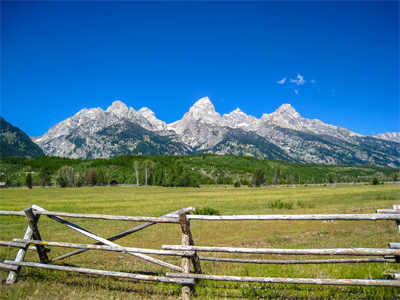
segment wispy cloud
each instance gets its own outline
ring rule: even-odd
[[[283,78],[282,79],[277,81],[277,83],[282,85],[286,82],[287,78],[285,77]]]
[[[318,82],[314,79],[308,79],[306,80],[302,74],[297,73],[296,78],[284,77],[280,80],[276,81],[276,83],[280,85],[285,85],[287,82],[287,87],[291,90],[297,95],[299,95],[300,91],[303,87],[301,87],[307,84],[308,85],[314,85],[319,89],[318,85],[315,85]]]
[[[300,74],[297,74],[296,79],[290,79],[291,84],[292,83],[294,83],[298,86],[301,86],[305,84],[307,82],[303,79],[305,78]]]

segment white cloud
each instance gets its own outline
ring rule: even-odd
[[[282,80],[277,81],[277,83],[282,85],[286,82],[287,78],[285,77],[281,79]]]
[[[294,89],[294,92],[297,96],[299,92],[299,90],[298,89]]]
[[[304,85],[307,82],[305,81],[303,76],[299,74],[298,73],[296,79],[290,79],[291,84],[292,83],[294,83],[298,86]]]

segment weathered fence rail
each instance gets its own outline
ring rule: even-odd
[[[346,263],[400,263],[400,243],[390,242],[388,248],[342,248],[320,249],[287,249],[265,248],[248,248],[205,246],[196,246],[193,237],[190,227],[190,221],[274,221],[278,220],[287,221],[305,220],[384,221],[395,221],[400,232],[400,205],[396,205],[391,209],[381,209],[373,214],[321,214],[299,215],[252,215],[210,216],[190,214],[194,211],[193,207],[184,208],[159,217],[129,216],[121,216],[97,214],[87,214],[51,211],[46,210],[36,205],[32,206],[22,211],[0,211],[0,216],[18,216],[26,218],[28,225],[23,238],[15,238],[10,241],[0,240],[0,246],[13,247],[19,249],[14,260],[6,260],[0,263],[0,268],[9,271],[6,283],[11,284],[15,282],[21,267],[41,268],[86,274],[92,274],[139,280],[178,284],[182,286],[182,299],[186,300],[190,298],[191,289],[197,280],[207,280],[245,282],[297,284],[342,285],[400,287],[400,273],[393,274],[393,279],[330,279],[308,278],[250,277],[223,275],[203,274],[200,261],[208,261],[226,263],[277,264],[323,264]],[[147,262],[175,271],[175,273],[165,273],[165,276],[153,276],[140,274],[57,265],[53,262],[88,251],[107,251],[118,252],[134,256]],[[121,246],[114,241],[159,223],[170,223],[180,225],[181,232],[181,243],[177,245],[163,245],[161,249],[150,249]],[[41,238],[38,225],[39,218],[43,215],[97,242],[93,244],[88,244],[54,241],[46,241]],[[139,222],[146,222],[130,229],[108,238],[103,238],[61,217]],[[258,259],[198,256],[199,252],[246,254],[293,255],[310,255],[369,256],[366,258],[310,259]],[[48,258],[49,246],[76,249],[55,258]],[[177,266],[148,255],[175,256],[181,257],[181,266]],[[25,262],[25,255],[28,250],[33,250],[37,252],[40,262]],[[194,273],[189,272],[192,263]]]

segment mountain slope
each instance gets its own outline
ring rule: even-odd
[[[377,138],[386,140],[395,142],[400,143],[400,132],[385,132],[387,133],[382,133],[375,136]]]
[[[223,154],[228,154],[242,156],[252,156],[270,160],[297,161],[291,157],[284,151],[280,148],[254,132],[247,132],[241,129],[229,129],[224,135],[221,141],[211,148],[204,151],[208,153]]]
[[[128,154],[127,149],[136,149],[134,145],[139,141],[132,136],[129,142],[125,139],[126,145],[122,141],[116,144],[122,147],[119,151],[115,145],[110,144],[115,141],[110,134],[110,139],[107,139],[105,134],[100,133],[107,128],[114,126],[118,127],[126,122],[138,125],[140,127],[124,126],[132,131],[138,129],[138,134],[148,135],[147,131],[154,137],[173,135],[175,134],[167,131],[165,123],[155,117],[155,115],[149,108],[143,108],[137,111],[132,108],[128,108],[125,104],[118,100],[113,102],[111,106],[104,110],[100,108],[83,109],[73,116],[57,124],[53,127],[40,138],[34,140],[43,150],[48,155],[75,158],[104,158],[109,157],[115,153],[121,153]],[[186,147],[183,145],[179,148],[186,153]],[[175,153],[171,148],[171,151],[164,149],[166,153]],[[164,141],[166,142],[173,141],[173,138]],[[146,134],[143,131],[147,129]],[[124,129],[120,129],[120,133]]]
[[[148,130],[137,124],[124,119],[123,121],[116,124],[112,124],[87,136],[83,136],[78,130],[71,132],[67,135],[58,137],[59,141],[63,146],[56,149],[58,156],[89,159],[90,158],[107,158],[120,155],[129,154],[156,155],[179,154],[187,154],[191,153],[191,149],[182,143],[174,141],[171,137],[163,136]],[[54,140],[50,140],[48,144],[43,142],[44,149],[52,149]]]
[[[40,147],[33,142],[31,140],[23,131],[7,122],[7,121],[0,116],[0,158],[11,157],[34,157],[44,155],[44,154]]]

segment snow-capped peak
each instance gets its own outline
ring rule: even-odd
[[[219,121],[221,117],[220,114],[215,111],[215,107],[214,106],[208,97],[203,97],[196,101],[190,109],[189,112],[184,115],[184,119],[188,119],[200,120],[204,122],[205,123],[211,123],[213,124]]]
[[[129,110],[129,109],[126,104],[119,100],[117,100],[113,102],[112,105],[107,108],[106,112],[111,112],[120,117],[127,117]]]

